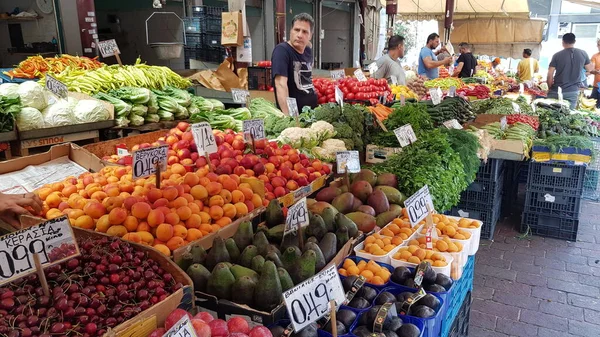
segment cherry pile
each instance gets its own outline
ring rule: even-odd
[[[45,296],[35,273],[0,287],[0,337],[31,337],[72,336],[84,337],[101,336],[108,330],[149,308],[182,287],[180,283],[176,283],[172,275],[161,268],[157,262],[151,259],[143,251],[136,251],[131,244],[116,238],[103,238],[99,240],[84,239],[78,241],[81,255],[59,264],[45,268],[45,273],[50,289],[50,296]]]
[[[74,255],[76,251],[75,245],[71,244],[63,243],[59,246],[54,248],[49,252],[48,257],[50,261],[57,261],[65,258],[66,257]]]

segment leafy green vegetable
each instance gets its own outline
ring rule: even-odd
[[[345,142],[347,148],[360,151],[364,151],[366,142],[370,142],[370,134],[374,124],[373,115],[360,105],[355,105],[345,104],[342,113],[342,109],[339,105],[332,103],[328,103],[320,105],[314,109],[314,111],[301,114],[300,116],[311,117],[318,121],[324,121],[333,125],[336,132],[336,137]]]
[[[472,133],[463,130],[455,129],[440,128],[444,134],[445,133],[452,148],[459,156],[464,166],[467,184],[471,184],[474,180],[480,166],[481,162],[477,154],[480,147],[479,139]]]
[[[517,100],[513,100],[508,98],[503,97],[497,98],[493,98],[485,100],[477,100],[472,103],[473,111],[477,114],[498,114],[507,115],[516,113],[512,103],[516,103],[519,107],[521,114],[533,115],[537,115],[537,113],[534,113],[532,107],[528,104],[526,100],[523,96],[519,96]]]
[[[22,108],[21,102],[20,98],[18,94],[11,94],[6,96],[0,96],[0,132],[8,132],[14,130],[14,116],[20,112]]]
[[[404,106],[396,105],[393,113],[383,122],[388,132],[380,131],[373,136],[373,143],[379,146],[388,147],[398,147],[399,145],[397,138],[393,131],[399,127],[410,123],[418,139],[422,133],[427,132],[433,129],[433,122],[427,110],[427,106],[422,104],[408,104]]]
[[[102,92],[99,92],[93,96],[98,99],[106,101],[114,105],[115,113],[117,117],[127,117],[132,109],[132,105],[127,103],[122,100]]]
[[[252,118],[256,119],[259,118],[263,119],[271,115],[279,117],[284,117],[285,115],[281,111],[276,108],[274,104],[270,102],[263,98],[255,98],[251,100],[249,107],[248,107],[252,115]]]
[[[123,100],[130,102],[134,104],[147,104],[150,99],[150,90],[145,88],[133,87],[123,87],[118,89],[110,91],[109,94],[114,97]]]

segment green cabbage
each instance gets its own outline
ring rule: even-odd
[[[144,118],[145,122],[148,123],[156,123],[160,121],[160,116],[157,114],[147,114]]]
[[[144,117],[147,113],[149,108],[144,105],[139,105],[137,104],[133,106],[132,109],[131,113],[135,114],[136,115]]]
[[[131,113],[129,117],[130,123],[130,125],[135,126],[139,126],[143,125],[145,121],[144,117]]]
[[[79,100],[73,110],[74,115],[76,123],[86,123],[104,121],[108,120],[110,117],[110,113],[102,103],[98,101],[94,100]]]
[[[15,117],[17,126],[20,131],[24,131],[44,128],[44,119],[41,112],[35,108],[27,107],[23,107],[19,113],[17,113]]]
[[[32,81],[27,81],[20,84],[17,91],[21,99],[21,104],[26,107],[31,107],[41,111],[42,109],[46,108],[47,104],[46,98],[44,93],[44,89],[41,85],[36,82]]]
[[[16,94],[18,95],[18,91],[19,85],[14,83],[3,83],[5,84],[0,84],[0,96],[8,96]]]
[[[42,114],[44,118],[44,124],[46,128],[50,127],[54,127],[70,125],[76,124],[75,117],[73,111],[77,101],[70,99],[68,101],[60,100],[49,106],[42,111]]]

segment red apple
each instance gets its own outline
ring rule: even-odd
[[[224,136],[219,134],[220,135],[215,135],[215,139],[217,146],[219,146],[224,143]]]
[[[234,168],[233,173],[234,174],[235,174],[239,176],[242,176],[240,175],[245,174],[245,168],[242,166],[238,166]]]
[[[255,173],[258,177],[258,175],[262,175],[265,171],[265,166],[261,163],[259,162],[254,165],[252,169]]]
[[[244,150],[246,146],[245,141],[244,143],[243,139],[235,139],[232,144],[232,147],[237,150]]]
[[[241,165],[246,169],[252,169],[254,165],[253,164],[251,159],[248,154],[240,161],[240,165]]]

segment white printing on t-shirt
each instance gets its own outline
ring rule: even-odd
[[[301,90],[309,94],[314,88],[312,80],[312,64],[304,62],[297,61],[293,61],[294,75],[294,81],[298,90]]]

